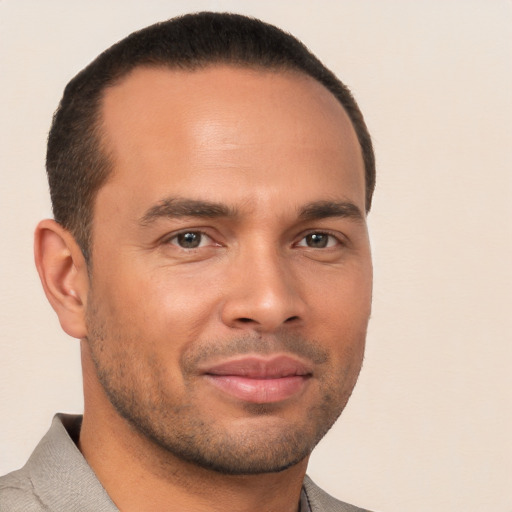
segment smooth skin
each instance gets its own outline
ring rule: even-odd
[[[92,257],[89,270],[72,236],[52,220],[41,221],[36,232],[36,263],[47,295],[66,333],[81,340],[85,404],[79,447],[114,502],[123,511],[296,511],[310,452],[340,414],[349,397],[360,370],[371,303],[372,271],[365,212],[364,166],[358,141],[347,115],[332,94],[314,80],[301,74],[215,65],[197,71],[139,68],[106,92],[102,108],[104,141],[113,162],[113,175],[99,191],[94,206]],[[213,366],[249,358],[266,363],[283,358],[308,370],[293,385],[255,381],[254,392],[237,381],[216,385],[210,371]]]

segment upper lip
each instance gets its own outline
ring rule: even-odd
[[[273,379],[294,376],[307,376],[312,374],[312,367],[294,357],[286,355],[279,355],[274,357],[248,356],[240,357],[219,363],[208,367],[202,370],[203,374],[218,376],[236,376],[257,379]]]

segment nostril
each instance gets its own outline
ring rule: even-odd
[[[264,323],[259,322],[257,319],[248,317],[238,317],[235,321],[238,325],[245,324],[252,326],[252,325],[257,326],[261,326],[265,327]],[[281,325],[284,324],[290,324],[296,322],[300,320],[300,316],[295,315],[287,318],[283,321]],[[267,328],[270,324],[266,324]]]

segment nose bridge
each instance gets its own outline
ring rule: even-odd
[[[224,323],[234,327],[252,328],[261,331],[271,331],[278,328],[286,322],[296,322],[303,317],[305,310],[305,305],[300,294],[300,289],[290,261],[277,245],[263,240],[259,241],[241,248],[233,262],[230,274],[231,278],[231,284],[224,304],[223,313]]]

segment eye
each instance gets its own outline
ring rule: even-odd
[[[169,239],[168,243],[175,245],[184,249],[192,249],[199,248],[212,243],[212,239],[207,235],[200,231],[186,231],[178,234]]]
[[[303,247],[315,248],[320,249],[333,247],[340,244],[339,240],[335,237],[327,233],[321,232],[313,232],[303,237],[296,246]]]

